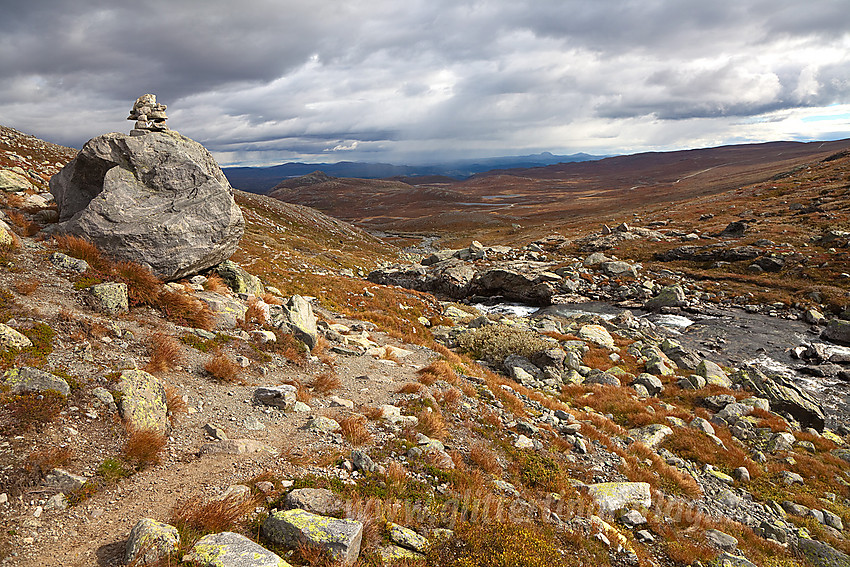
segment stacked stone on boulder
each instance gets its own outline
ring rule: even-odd
[[[163,280],[175,280],[215,266],[230,257],[236,249],[244,230],[244,218],[234,200],[232,188],[211,154],[200,144],[175,132],[161,128],[159,105],[143,105],[138,111],[151,109],[149,114],[136,114],[148,118],[154,130],[134,129],[145,135],[105,134],[88,141],[77,156],[50,180],[50,189],[58,206],[59,222],[50,229],[54,232],[72,234],[90,241],[116,261],[132,261],[148,267]]]
[[[167,117],[165,113],[167,106],[156,102],[156,95],[152,94],[145,94],[137,99],[127,119],[136,121],[133,129],[130,133],[131,136],[140,136],[152,132],[166,131],[170,129],[165,123]]]

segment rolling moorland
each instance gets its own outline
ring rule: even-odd
[[[4,381],[0,397],[0,565],[121,565],[132,530],[143,517],[172,525],[180,539],[132,557],[133,565],[226,565],[198,551],[200,538],[234,532],[280,556],[271,562],[229,564],[357,565],[709,565],[807,566],[846,565],[850,551],[850,430],[835,400],[845,393],[850,355],[838,346],[850,304],[850,143],[772,144],[627,157],[483,175],[462,182],[424,185],[315,176],[284,182],[268,196],[235,192],[247,225],[234,261],[242,270],[242,286],[206,271],[201,278],[165,284],[117,267],[84,241],[47,236],[56,208],[43,198],[48,181],[76,152],[3,128],[0,134],[0,168],[26,178],[30,186],[0,193],[8,230],[0,270],[0,320],[30,340],[3,350]],[[116,409],[125,372],[152,374],[165,392],[170,427],[166,436],[132,430]],[[320,537],[278,542],[268,522],[294,509],[306,509],[323,519],[346,518],[360,530],[357,538],[331,545]],[[540,304],[597,300],[622,306],[616,317],[550,311],[531,318],[477,310],[469,304],[489,297],[491,303],[519,297]],[[668,316],[721,321],[727,312],[747,314],[751,342],[697,335],[697,325],[677,330],[641,315],[645,306]],[[308,297],[318,320],[310,347],[267,317],[297,296]],[[803,388],[798,381],[750,363],[759,350],[790,354],[819,387]],[[130,304],[128,312],[110,316],[92,299],[92,287],[112,281],[128,283]],[[14,392],[15,369],[31,368],[62,380],[67,391]],[[278,407],[261,402],[258,388],[290,386],[293,399]],[[778,329],[771,344],[758,338],[761,327]]]

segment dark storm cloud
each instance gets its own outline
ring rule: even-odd
[[[282,155],[328,160],[380,154],[385,157],[509,151],[646,149],[739,139],[815,136],[812,131],[796,131],[772,114],[850,103],[850,15],[843,0],[716,0],[712,2],[681,0],[531,0],[459,2],[455,0],[363,1],[198,0],[137,2],[82,0],[76,1],[15,1],[0,21],[0,122],[57,142],[76,145],[103,131],[128,129],[124,114],[138,95],[154,91],[169,107],[170,125],[221,153],[252,161],[279,162]]]

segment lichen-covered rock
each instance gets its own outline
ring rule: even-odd
[[[132,529],[127,540],[125,550],[125,563],[132,563],[136,565],[152,565],[157,564],[158,560],[167,556],[171,553],[177,551],[180,538],[176,527],[149,518],[145,518],[138,521]]]
[[[407,560],[411,560],[415,561],[424,559],[424,555],[397,545],[393,545],[381,546],[378,551],[382,560],[384,565],[391,565],[397,562]]]
[[[18,192],[25,191],[32,188],[32,184],[23,176],[13,171],[5,169],[0,169],[0,190],[7,192]]]
[[[296,398],[297,390],[295,386],[286,384],[277,386],[264,386],[256,388],[254,392],[254,400],[260,404],[272,406],[287,410],[292,409],[296,402]]]
[[[614,349],[615,345],[614,340],[610,333],[603,327],[599,325],[585,325],[580,328],[578,335],[582,340],[585,340],[608,349]]]
[[[843,553],[822,542],[800,537],[795,547],[798,553],[806,559],[809,563],[815,567],[850,567],[850,556]]]
[[[328,551],[336,560],[350,566],[358,559],[363,531],[363,523],[352,519],[340,519],[313,514],[301,509],[273,512],[262,525],[262,535],[274,544],[294,547],[303,543],[313,545]]]
[[[19,349],[31,347],[32,343],[29,338],[5,324],[0,323],[0,347],[8,349],[11,348]]]
[[[651,489],[649,484],[644,482],[611,482],[588,485],[588,493],[598,505],[602,514],[612,514],[618,510],[630,507],[650,508],[651,504]]]
[[[5,385],[9,386],[11,393],[17,394],[31,392],[41,392],[52,390],[66,397],[70,394],[70,388],[67,382],[62,378],[36,368],[28,367],[23,367],[19,369],[13,369],[7,372],[5,376]]]
[[[195,293],[194,296],[208,306],[216,319],[216,327],[220,328],[229,329],[236,327],[237,323],[244,318],[247,311],[247,307],[246,303],[235,298],[226,296],[215,292],[205,291]]]
[[[190,555],[186,558],[203,567],[290,567],[289,563],[277,555],[243,535],[232,532],[223,532],[215,534],[210,534],[201,538],[193,547]]]
[[[51,263],[61,270],[73,272],[81,274],[85,272],[89,269],[89,265],[86,261],[72,257],[60,252],[55,252],[50,257]]]
[[[315,347],[318,335],[317,324],[317,319],[313,312],[311,304],[299,295],[294,295],[288,301],[284,307],[274,316],[272,322],[274,326],[287,329],[291,333],[311,350]]]
[[[251,274],[234,262],[229,260],[226,260],[213,268],[213,271],[216,272],[235,293],[245,293],[259,297],[263,295],[264,291],[263,285],[258,277]]]
[[[88,289],[96,301],[98,307],[102,310],[110,314],[126,313],[129,311],[128,288],[126,283],[122,282],[106,282],[92,286]]]
[[[178,279],[218,264],[233,254],[244,231],[244,220],[225,176],[209,152],[200,144],[173,131],[148,133],[142,136],[109,133],[88,141],[76,157],[50,180],[50,189],[58,206],[60,222],[50,230],[81,236],[92,242],[116,260],[129,260],[150,267],[155,274],[166,280]]]
[[[335,433],[341,430],[340,424],[334,419],[324,416],[315,416],[306,423],[304,427],[305,429],[319,431],[327,433]]]
[[[725,388],[729,388],[732,386],[732,382],[720,366],[713,362],[707,360],[703,360],[696,366],[695,373],[705,378],[707,384],[720,386]]]
[[[674,434],[671,428],[662,424],[652,424],[645,427],[636,429],[629,430],[629,436],[633,438],[636,442],[640,442],[651,448],[654,448],[661,444],[668,436]]]
[[[93,405],[102,407],[108,411],[113,413],[118,411],[117,405],[111,392],[102,387],[95,387],[91,393],[95,401]]]
[[[389,523],[389,537],[392,542],[404,548],[421,553],[425,552],[429,543],[427,539],[411,529],[394,523]]]
[[[141,370],[125,370],[121,374],[115,389],[120,413],[125,422],[132,428],[138,430],[150,430],[164,433],[168,430],[167,408],[165,390],[161,382],[154,376]]]
[[[632,381],[632,385],[640,385],[644,387],[649,395],[654,396],[664,390],[663,382],[656,376],[648,373],[641,373]]]

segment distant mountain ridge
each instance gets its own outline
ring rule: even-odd
[[[417,177],[430,178],[427,182],[433,182],[435,175],[448,181],[466,179],[474,175],[495,169],[529,168],[542,167],[555,164],[597,160],[607,156],[596,156],[584,153],[568,155],[556,155],[549,152],[542,153],[520,156],[509,156],[451,161],[442,163],[423,165],[399,165],[383,163],[350,162],[346,161],[335,163],[309,163],[292,162],[270,167],[227,167],[222,169],[233,187],[241,190],[262,194],[268,192],[280,182],[285,179],[303,176],[319,170],[330,176],[369,179],[402,178],[408,182],[414,182]]]

